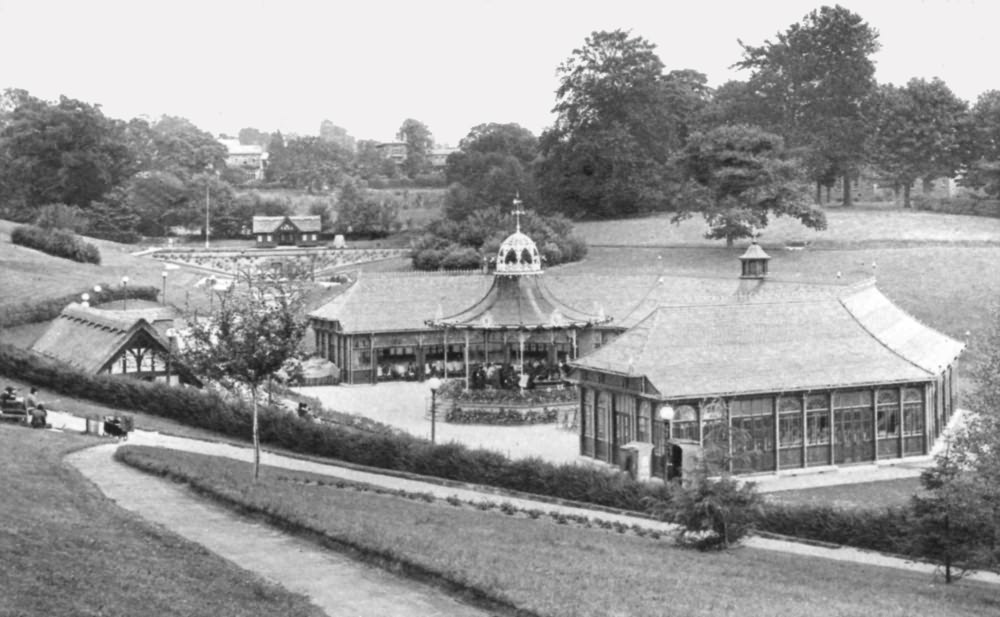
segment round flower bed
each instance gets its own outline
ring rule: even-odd
[[[451,381],[442,386],[438,393],[446,422],[465,424],[520,425],[552,423],[558,422],[575,409],[577,404],[576,387],[563,385],[545,388],[524,389],[497,389],[465,390],[463,381]]]

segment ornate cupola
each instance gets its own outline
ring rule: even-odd
[[[768,273],[768,263],[770,256],[754,240],[747,249],[744,254],[739,257],[742,267],[741,278],[746,279],[762,279],[766,277]]]
[[[542,272],[540,256],[535,242],[528,236],[520,231],[520,215],[525,214],[520,208],[522,201],[516,197],[513,203],[515,207],[513,213],[516,219],[516,231],[502,242],[497,254],[495,274],[500,275],[514,275],[537,274]]]

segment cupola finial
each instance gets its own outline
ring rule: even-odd
[[[519,196],[519,192],[517,192],[513,202],[514,210],[510,213],[515,216],[516,224],[516,232],[521,232],[520,223],[520,215],[526,214],[521,208],[523,203]]]

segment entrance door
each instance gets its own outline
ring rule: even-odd
[[[835,463],[839,464],[874,460],[874,443],[872,410],[867,408],[836,409],[835,418]]]

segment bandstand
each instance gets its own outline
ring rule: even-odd
[[[448,342],[459,338],[463,345],[463,361],[466,384],[470,383],[473,364],[514,366],[523,387],[529,365],[553,369],[578,356],[577,332],[611,321],[609,317],[583,312],[560,301],[544,282],[540,256],[535,242],[520,230],[519,216],[524,213],[515,209],[516,231],[503,241],[498,251],[492,284],[483,297],[466,309],[449,316],[440,315],[426,321],[428,326],[440,330],[443,349],[448,349]],[[448,359],[444,358],[444,367],[448,366]],[[515,207],[521,203],[515,199]]]

